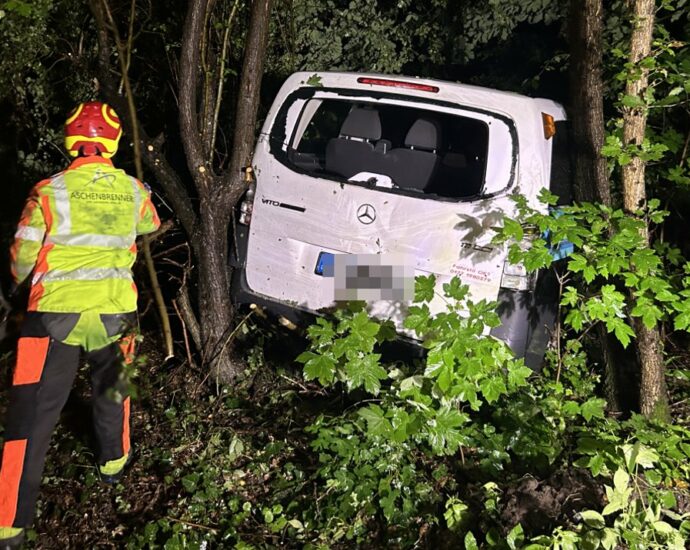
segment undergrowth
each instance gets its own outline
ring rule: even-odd
[[[308,332],[308,350],[299,356],[305,374],[284,352],[284,339],[253,325],[244,336],[249,369],[241,387],[215,394],[203,383],[204,375],[185,364],[163,365],[152,347],[139,373],[132,423],[136,461],[119,486],[105,487],[99,483],[89,441],[86,372],[82,374],[50,450],[35,528],[28,544],[39,548],[399,548],[684,548],[688,536],[690,431],[683,420],[672,425],[635,416],[623,420],[606,414],[603,400],[596,396],[600,383],[596,368],[585,360],[581,343],[574,339],[561,353],[558,380],[552,366],[536,377],[509,353],[503,342],[482,336],[482,323],[494,323],[491,304],[468,302],[465,288],[456,281],[445,288],[449,311],[431,316],[424,307],[432,281],[421,279],[417,286],[419,304],[408,321],[426,335],[427,356],[409,361],[389,361],[380,346],[391,339],[390,325],[370,318],[356,305],[314,325]],[[687,369],[670,372],[676,388],[687,392]],[[460,307],[470,315],[456,315]]]

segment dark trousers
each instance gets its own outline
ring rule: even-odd
[[[93,417],[95,432],[99,445],[99,463],[118,458],[129,452],[129,398],[126,394],[126,385],[121,379],[120,374],[124,363],[132,361],[134,350],[134,337],[130,334],[103,348],[85,353],[80,346],[68,345],[55,338],[55,331],[47,328],[46,315],[52,315],[50,325],[54,325],[58,314],[43,314],[30,311],[22,328],[19,340],[4,434],[4,445],[0,475],[0,526],[26,527],[32,523],[46,456],[52,433],[72,387],[83,354],[91,368]]]

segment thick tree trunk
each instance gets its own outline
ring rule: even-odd
[[[240,362],[234,360],[231,352],[233,348],[230,338],[233,326],[233,306],[230,296],[229,274],[227,257],[228,245],[228,231],[229,219],[228,212],[219,212],[215,205],[215,201],[208,200],[201,203],[201,225],[204,245],[201,249],[198,268],[199,300],[199,312],[203,346],[202,354],[204,363],[210,367],[215,380],[226,383],[235,379],[241,374],[243,368]]]
[[[634,319],[633,325],[636,335],[636,344],[641,366],[640,404],[641,412],[647,416],[668,417],[668,400],[665,381],[665,367],[663,359],[663,348],[658,327],[646,328],[640,319]],[[655,0],[635,0],[633,4],[633,28],[631,37],[629,63],[637,70],[636,74],[630,76],[626,84],[625,95],[642,99],[648,86],[648,70],[641,66],[640,62],[650,54],[654,22]],[[632,161],[622,167],[624,210],[632,217],[637,217],[637,211],[645,207],[646,201],[645,174],[645,162],[637,155],[632,155]],[[647,120],[647,110],[645,106],[623,108],[623,146],[641,146],[644,138]],[[649,244],[648,228],[645,224],[643,231],[644,240]]]
[[[228,233],[232,210],[245,190],[241,169],[250,164],[255,138],[255,129],[267,42],[272,0],[254,0],[247,35],[239,98],[236,113],[232,155],[229,167],[223,174],[214,175],[210,155],[204,154],[202,129],[206,125],[197,96],[201,51],[200,46],[209,12],[215,0],[197,0],[190,3],[185,26],[180,63],[180,123],[187,162],[200,197],[200,214],[199,237],[203,243],[198,256],[199,311],[204,363],[209,365],[217,381],[229,383],[242,373],[242,363],[233,360],[233,344],[230,337],[233,326],[233,308],[230,296],[228,253]]]
[[[575,200],[582,202],[598,202],[611,206],[610,188],[606,160],[601,153],[605,137],[604,113],[603,108],[602,53],[603,11],[602,0],[571,0],[569,18],[569,34],[571,58],[570,69],[570,85],[571,97],[569,118],[572,130],[574,149]]]
[[[605,140],[604,105],[604,85],[602,79],[603,0],[571,0],[569,10],[569,22],[570,64],[569,69],[570,91],[569,119],[571,124],[573,149],[574,193],[575,200],[579,202],[598,202],[611,207],[610,185],[606,160],[601,153]],[[602,325],[597,332],[605,373],[605,388],[609,411],[622,411],[621,394],[622,366],[618,354],[613,351],[620,347]]]

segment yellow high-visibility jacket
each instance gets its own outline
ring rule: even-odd
[[[136,310],[137,292],[131,269],[136,257],[136,236],[157,230],[160,222],[147,187],[121,170],[115,168],[110,160],[99,156],[76,158],[66,170],[38,183],[31,191],[20,220],[11,251],[12,274],[18,284],[32,274],[28,309],[32,311],[83,314],[79,335],[67,343],[84,344],[84,332],[102,332],[102,328],[96,327],[100,315],[132,312]],[[91,342],[88,347],[107,345],[109,338]]]

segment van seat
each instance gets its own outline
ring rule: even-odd
[[[327,171],[348,178],[360,172],[371,169],[374,153],[374,141],[381,139],[381,123],[378,110],[354,106],[350,111],[341,127],[339,137],[330,140],[327,145],[325,155],[325,166]]]
[[[384,166],[380,171],[391,176],[397,186],[404,189],[412,189],[424,191],[429,184],[438,168],[440,161],[437,151],[440,145],[440,127],[437,120],[430,118],[419,118],[412,125],[408,131],[404,143],[405,147],[395,148],[389,151],[384,160]]]

